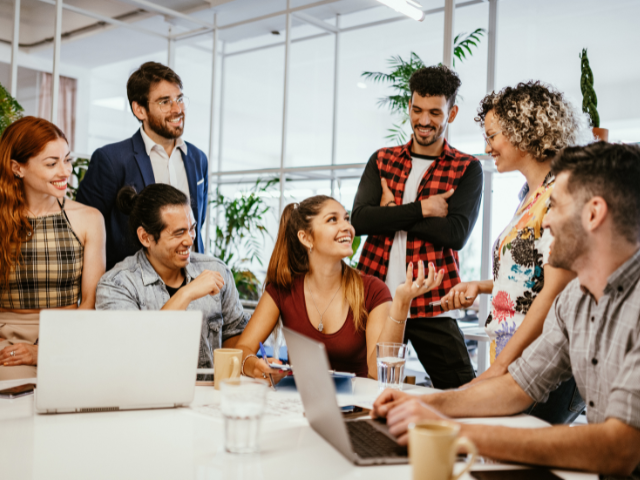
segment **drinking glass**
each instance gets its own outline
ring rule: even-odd
[[[257,453],[259,449],[259,435],[260,421],[265,409],[268,388],[265,383],[252,379],[242,377],[225,380],[221,382],[221,410],[224,417],[225,445],[226,451],[232,453]]]
[[[406,361],[407,345],[400,343],[379,343],[376,345],[377,357],[378,383],[380,391],[387,388],[402,390],[402,381],[404,377],[404,369]]]

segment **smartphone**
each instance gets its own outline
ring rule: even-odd
[[[28,395],[33,394],[34,390],[36,386],[35,384],[26,384],[2,390],[0,390],[0,398],[8,399],[12,399],[17,398]]]
[[[277,369],[281,371],[288,372],[292,371],[292,369],[290,365],[268,363],[268,366],[273,369]]]
[[[473,471],[469,472],[471,476],[479,480],[561,480],[560,478],[549,470],[544,468],[533,468],[531,469],[507,470],[495,470]]]

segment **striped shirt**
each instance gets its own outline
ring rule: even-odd
[[[542,335],[525,350],[522,356],[509,366],[509,371],[514,379],[534,401],[543,402],[547,400],[549,392],[555,389],[558,384],[574,376],[578,388],[587,405],[587,418],[589,423],[601,423],[610,418],[615,418],[636,429],[640,428],[640,251],[639,250],[609,277],[602,296],[598,303],[586,288],[581,286],[578,279],[573,280],[556,299],[546,319]],[[640,464],[634,471],[634,478],[640,478]]]
[[[71,227],[62,202],[60,212],[52,215],[32,218],[28,217],[33,231],[27,233],[26,241],[21,244],[21,259],[10,274],[8,289],[0,288],[0,307],[8,309],[39,309],[63,307],[77,305],[80,300],[84,247]]]

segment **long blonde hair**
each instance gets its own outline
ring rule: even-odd
[[[301,202],[287,205],[282,214],[274,250],[269,263],[265,282],[276,286],[281,289],[290,289],[295,276],[306,274],[309,270],[309,260],[307,250],[298,238],[298,232],[302,230],[312,234],[311,224],[312,220],[320,211],[326,202],[335,199],[324,195],[318,195],[306,199]],[[368,315],[365,306],[364,284],[359,271],[342,262],[342,284],[345,291],[345,296],[353,314],[353,320],[356,331],[364,330]]]

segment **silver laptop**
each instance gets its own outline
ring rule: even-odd
[[[288,328],[284,328],[284,333],[297,388],[300,393],[306,416],[312,428],[348,459],[358,465],[400,464],[408,463],[406,448],[399,445],[388,431],[386,424],[370,419],[344,419],[337,403],[334,383],[328,372],[330,367],[324,344],[315,341]]]
[[[134,409],[176,407],[190,404],[194,398],[202,320],[202,313],[198,311],[130,311],[56,310],[43,310],[40,316],[40,324],[36,398],[36,411],[40,413],[91,412]]]

